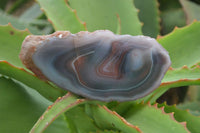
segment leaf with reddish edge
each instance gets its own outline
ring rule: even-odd
[[[46,98],[51,101],[55,101],[59,96],[62,96],[67,92],[57,87],[54,87],[46,82],[43,81],[39,79],[32,74],[28,72],[22,68],[18,68],[12,65],[5,61],[0,61],[0,74],[14,79],[18,81],[35,90],[39,93]]]
[[[189,68],[185,66],[181,68],[177,69],[170,68],[167,72],[160,86],[150,94],[147,96],[138,100],[138,101],[142,101],[146,102],[151,101],[149,102],[154,103],[157,99],[158,98],[165,92],[170,88],[183,86],[194,85],[200,85],[200,66],[196,65],[198,66],[191,68]]]
[[[167,72],[162,81],[162,84],[160,85],[166,84],[170,82],[179,81],[177,80],[184,79],[189,79],[193,80],[200,79],[200,66],[196,65],[198,66],[191,68],[186,67],[188,66],[183,66],[182,68],[176,69],[170,68]]]
[[[87,102],[87,100],[83,99],[79,99],[70,93],[67,93],[65,96],[61,97],[60,97],[51,105],[47,108],[47,109],[39,119],[32,129],[31,129],[30,133],[35,133],[42,132],[59,116],[66,111],[71,109],[76,106]]]
[[[141,133],[141,131],[138,127],[133,125],[129,123],[122,117],[114,111],[109,110],[106,106],[102,106],[98,105],[99,106],[93,105],[91,105],[91,109],[92,111],[93,117],[97,125],[102,129],[110,129],[120,131],[124,133]]]
[[[78,18],[76,14],[76,11],[71,9],[68,5],[65,0],[36,0],[39,4],[41,6],[41,10],[47,15],[48,19],[52,24],[56,31],[57,30],[67,30],[71,32],[72,33],[77,33],[77,32],[86,30],[86,24],[81,22]]]
[[[188,110],[182,110],[177,108],[176,105],[171,106],[167,105],[165,104],[167,103],[162,103],[164,104],[158,104],[158,107],[164,108],[164,111],[167,113],[173,112],[174,117],[177,121],[181,122],[185,122],[185,120],[187,124],[186,125],[189,130],[193,133],[199,133],[200,117],[192,115],[193,114],[190,114]]]
[[[200,61],[200,44],[199,46],[200,38],[200,22],[193,22],[193,23],[185,27],[181,28],[175,28],[174,31],[167,35],[162,37],[159,37],[157,40],[169,53],[172,63],[172,67],[175,68],[179,68],[185,65],[186,65],[189,67],[193,66],[196,63]]]
[[[154,132],[163,133],[176,133],[174,132],[181,133],[187,133],[189,132],[187,128],[186,127],[186,123],[180,123],[175,120],[173,116],[173,113],[165,113],[164,108],[158,108],[157,105],[158,104],[152,105],[150,103],[146,104],[141,103],[139,104],[133,104],[129,109],[123,116],[126,120],[132,124],[136,125],[140,128],[142,132],[147,133],[156,133]]]
[[[18,30],[14,28],[13,27],[10,23],[8,25],[0,26],[0,60],[5,60],[16,66],[20,67],[25,68],[22,64],[19,58],[18,57],[20,51],[21,45],[23,41],[26,36],[31,34],[27,29],[22,31],[23,30]]]

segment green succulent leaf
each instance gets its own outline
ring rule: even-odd
[[[30,32],[26,30],[25,31],[21,31],[16,29],[11,26],[11,24],[7,24],[9,25],[1,26],[0,27],[0,60],[5,60],[18,67],[25,68],[22,64],[18,56],[20,51],[21,45],[24,39],[27,35],[30,35]]]
[[[63,90],[57,87],[54,87],[49,84],[48,83],[41,80],[36,77],[30,73],[24,70],[25,69],[20,69],[16,67],[12,66],[12,65],[5,61],[0,61],[0,74],[14,79],[18,81],[35,90],[40,93],[40,94],[46,98],[51,101],[55,101],[58,97],[64,95],[66,92]]]
[[[185,65],[189,67],[193,66],[196,63],[200,62],[200,44],[199,46],[200,38],[200,22],[195,22],[183,28],[177,28],[171,33],[163,37],[159,38],[158,37],[158,42],[168,51],[172,62],[172,67],[175,68],[179,68]]]
[[[81,22],[80,21],[77,16],[74,10],[71,9],[68,5],[65,0],[37,0],[37,1],[41,7],[41,8],[45,13],[51,23],[52,23],[55,30],[68,30],[72,33],[75,33],[80,31],[84,31],[85,29],[85,25]]]
[[[175,82],[183,80],[187,81],[188,80],[199,80],[200,78],[200,67],[198,66],[197,66],[193,68],[189,68],[185,66],[183,67],[178,69],[174,69],[172,68],[168,70],[162,81],[162,83],[163,85],[168,83]]]
[[[0,25],[8,25],[6,24],[11,23],[13,27],[20,30],[24,30],[27,29],[33,34],[41,35],[42,34],[47,34],[50,32],[44,32],[46,31],[39,29],[38,25],[43,25],[44,27],[43,29],[46,27],[47,28],[51,27],[50,23],[45,20],[36,20],[36,19],[31,21],[28,19],[22,19],[14,17],[0,10]],[[30,14],[29,17],[31,16]]]
[[[22,133],[26,133],[32,128],[34,124],[47,107],[52,103],[43,97],[38,93],[32,89],[12,80],[7,78],[1,77],[0,78],[0,126],[1,124],[0,132],[5,133],[18,132]],[[65,120],[60,117],[47,129],[48,133],[52,133],[59,132],[64,133],[62,132],[67,131],[67,128]]]
[[[95,106],[97,105],[91,105],[93,116],[94,119],[97,125],[102,129],[114,130],[125,133],[139,133],[142,131],[136,126],[132,125],[129,123],[122,117],[115,112],[110,110],[105,106],[99,106],[101,105]]]
[[[11,132],[27,133],[31,128],[40,116],[41,114],[45,109],[51,103],[36,92],[32,91],[29,91],[28,89],[21,85],[15,82],[10,79],[5,78],[1,76],[0,79],[0,128],[1,126],[0,131],[2,133],[13,133]]]
[[[200,10],[200,5],[188,0],[180,0],[180,2],[183,8],[183,10],[186,16],[187,22],[188,24],[193,22],[195,20],[200,20],[200,14],[199,16]]]
[[[65,113],[66,118],[66,122],[67,121],[71,132],[82,133],[87,133],[99,131],[99,132],[101,131],[96,125],[94,122],[95,121],[91,118],[85,113],[83,108],[78,106],[79,107],[76,107],[70,110]]]
[[[162,28],[161,33],[164,34],[164,35],[169,33],[172,32],[175,27],[182,27],[186,25],[186,19],[185,15],[183,11],[183,9],[179,8],[177,9],[166,11],[161,13],[161,18],[162,22],[161,20],[162,23],[161,24]]]
[[[112,31],[115,33],[119,33],[119,27],[118,25],[120,20],[121,29],[120,27],[120,33],[123,34],[140,35],[141,33],[141,25],[138,19],[137,12],[136,8],[134,7],[133,2],[132,0],[81,0],[68,0],[69,4],[71,8],[75,9],[77,12],[78,17],[83,21],[86,22],[87,28],[87,30],[91,32],[96,30],[100,30],[107,29]]]
[[[179,26],[177,27],[182,27],[186,25],[186,18],[183,10],[179,1],[180,0],[159,0],[160,5],[160,9],[161,13],[160,12],[161,20],[161,33],[165,35],[166,34],[171,32],[174,28],[174,27]]]
[[[156,38],[160,31],[160,20],[159,15],[158,4],[157,0],[134,0],[135,7],[139,9],[139,17],[140,21],[144,24],[142,28],[142,31],[144,35],[149,36]]]
[[[141,103],[142,102],[138,102],[136,99],[136,101],[132,101],[122,102],[113,101],[106,104],[106,108],[107,107],[111,110],[115,111],[116,112],[121,116],[125,116],[123,115],[126,114],[128,109],[133,108],[131,107],[135,104]]]
[[[22,19],[23,19],[30,22],[33,21],[42,15],[43,13],[40,9],[40,8],[39,4],[35,3],[33,5],[24,12],[21,14],[19,18]]]
[[[174,117],[177,121],[181,122],[185,122],[188,124],[186,124],[188,129],[193,133],[199,133],[200,117],[195,116],[190,114],[187,110],[181,110],[179,109],[175,106],[169,106],[165,104],[161,104],[160,106],[159,104],[159,107],[163,107],[164,105],[164,111],[167,113],[174,112]]]
[[[189,110],[190,113],[197,116],[200,116],[200,101],[192,101],[194,102],[189,102],[178,104],[176,107],[183,110],[187,110],[185,109]]]
[[[70,130],[66,122],[66,120],[64,114],[61,115],[55,120],[54,121],[51,125],[50,124],[44,132],[45,133],[69,133],[70,131]]]
[[[170,88],[183,86],[194,85],[200,85],[200,69],[198,65],[197,67],[193,68],[189,68],[185,67],[177,69],[172,69],[168,70],[168,71],[165,76],[163,80],[162,81],[162,85],[161,83],[160,87],[155,90],[150,94],[144,98],[137,100],[140,101],[144,100],[145,102],[150,101],[151,103],[155,102],[157,98],[158,98],[165,92]]]
[[[83,99],[77,99],[77,97],[73,96],[73,95],[69,93],[67,94],[61,98],[60,96],[52,105],[50,105],[40,118],[33,127],[30,132],[30,133],[34,133],[43,132],[57,117],[58,119],[58,116],[63,114],[64,112],[69,110],[78,105],[82,104],[87,101]]]
[[[187,128],[186,130],[186,125],[182,125],[182,124],[177,122],[173,117],[173,114],[166,114],[162,107],[161,109],[157,108],[157,105],[150,106],[152,105],[149,104],[144,104],[140,103],[142,104],[133,104],[132,106],[123,116],[127,121],[139,127],[143,133],[154,133],[158,132],[167,133],[171,132],[184,133],[188,133]]]
[[[110,130],[106,130],[102,131],[90,132],[91,133],[122,133],[122,132]]]

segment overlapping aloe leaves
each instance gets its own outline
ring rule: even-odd
[[[49,132],[66,132],[85,133],[89,132],[96,133],[119,133],[142,132],[146,133],[165,132],[189,132],[198,133],[199,117],[191,114],[190,112],[183,110],[184,104],[179,106],[180,110],[175,106],[170,106],[163,104],[155,104],[156,99],[170,88],[191,85],[200,85],[200,53],[200,22],[195,22],[191,23],[192,19],[199,19],[194,13],[199,10],[199,5],[194,5],[183,0],[168,1],[168,5],[175,5],[168,8],[165,0],[153,1],[135,0],[135,6],[133,0],[70,0],[67,2],[64,0],[36,0],[53,26],[55,30],[69,30],[74,33],[83,30],[93,31],[99,29],[108,29],[118,34],[147,35],[155,37],[159,34],[160,27],[159,23],[161,14],[162,27],[165,33],[171,32],[170,34],[160,37],[157,39],[169,52],[172,62],[172,66],[166,74],[159,88],[144,98],[133,101],[121,103],[115,102],[105,103],[83,99],[66,92],[50,83],[42,81],[36,77],[22,65],[18,57],[21,44],[26,35],[32,34],[27,30],[22,31],[15,28],[21,29],[15,23],[23,24],[21,20],[26,20],[27,28],[34,34],[38,34],[30,28],[38,29],[30,23],[32,22],[36,25],[46,25],[41,29],[39,33],[46,27],[48,31],[48,25],[45,21],[38,19],[42,12],[37,12],[38,15],[34,16],[30,19],[27,14],[31,15],[37,6],[23,14],[19,18],[14,18],[10,15],[1,15],[0,20],[6,18],[12,22],[7,25],[0,26],[0,103],[0,132]],[[182,28],[175,28],[172,32],[171,30],[175,25],[182,26],[186,25],[186,21],[191,24]],[[12,12],[21,4],[19,3],[7,12]],[[147,7],[141,5],[141,3],[148,3]],[[158,1],[161,4],[159,13]],[[174,20],[177,16],[180,18],[178,21]],[[198,99],[194,104],[199,105]],[[185,105],[185,107],[191,108],[191,106]],[[140,10],[138,15],[137,8]],[[188,8],[188,6],[192,7],[196,8]],[[164,3],[167,6],[163,7]],[[6,24],[7,22],[1,23]]]

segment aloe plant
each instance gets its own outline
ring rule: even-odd
[[[23,133],[30,132],[34,133],[43,132],[50,132],[89,133],[129,133],[140,132],[149,133],[172,132],[183,133],[185,132],[200,133],[200,93],[199,89],[200,81],[200,23],[199,19],[200,7],[198,1],[176,0],[133,0],[67,0],[38,0],[34,2],[30,0],[17,0],[10,4],[7,0],[3,0],[0,9],[0,101],[0,132],[6,133],[17,132]],[[32,72],[24,67],[18,57],[22,42],[27,35],[36,34],[48,34],[58,30],[68,30],[73,33],[86,30],[91,31],[107,29],[117,34],[146,35],[156,38],[159,43],[168,51],[172,62],[171,68],[167,72],[161,84],[158,88],[148,95],[135,101],[121,102],[104,102],[88,100],[65,91],[52,83],[41,80],[35,76]],[[171,88],[182,86],[189,86],[188,94],[185,98],[184,102],[176,105],[168,105],[165,103],[160,104],[156,102],[159,97]],[[26,3],[30,7],[23,10],[21,9]]]

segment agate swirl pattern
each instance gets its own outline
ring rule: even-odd
[[[67,31],[58,31],[50,35],[42,36],[35,36],[33,35],[26,37],[23,43],[20,58],[25,66],[34,72],[39,77],[52,82],[64,89],[87,98],[103,101],[125,101],[138,99],[150,93],[159,86],[164,75],[168,69],[171,63],[168,53],[156,40],[149,37],[143,36],[120,35],[116,35],[107,30],[97,30],[99,31],[91,32],[83,31],[76,34],[72,34]]]

